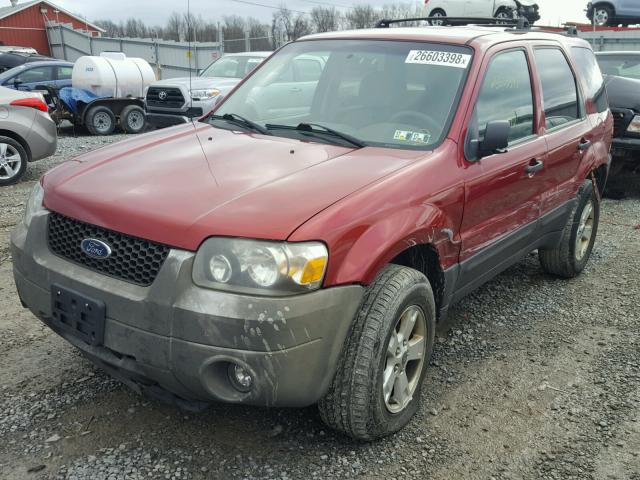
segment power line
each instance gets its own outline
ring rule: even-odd
[[[308,3],[327,6],[345,8],[351,9],[355,8],[354,6],[331,3],[319,1],[311,0],[300,0],[307,3]]]
[[[229,0],[238,3],[246,4],[254,6],[258,6],[266,8],[268,8],[276,10],[280,10],[281,8],[282,7],[278,7],[255,2],[253,2],[246,0]],[[305,15],[309,14],[309,12],[307,12],[296,10],[289,9],[287,8],[289,11]]]

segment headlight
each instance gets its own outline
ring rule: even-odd
[[[221,92],[217,89],[204,89],[200,90],[192,90],[191,93],[191,97],[195,100],[212,98],[217,97],[220,93]]]
[[[23,219],[25,226],[29,227],[32,220],[35,215],[40,212],[44,210],[43,205],[43,201],[44,191],[40,183],[41,182],[37,182],[33,189],[31,193],[28,201],[26,207]]]
[[[263,295],[287,295],[305,292],[320,288],[326,270],[328,255],[325,245],[319,242],[290,243],[219,237],[215,237],[205,241],[196,254],[193,269],[193,282],[199,286],[213,289]]]
[[[633,133],[640,134],[640,115],[636,115],[633,119],[629,125],[627,129],[628,132]]]

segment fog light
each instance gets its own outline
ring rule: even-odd
[[[231,382],[234,387],[238,390],[242,392],[248,392],[251,388],[253,384],[253,379],[249,371],[242,366],[237,364],[231,363],[230,365],[229,363],[228,374]]]

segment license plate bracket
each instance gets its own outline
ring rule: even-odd
[[[54,284],[51,288],[52,295],[51,300],[52,322],[56,327],[75,336],[87,344],[94,346],[102,345],[104,338],[104,327],[106,315],[106,308],[104,302],[92,299],[75,291]]]

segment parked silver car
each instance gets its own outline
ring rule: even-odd
[[[26,92],[0,87],[0,187],[15,183],[25,174],[27,163],[47,157],[55,153],[57,142],[57,130],[54,122],[49,115],[47,106],[41,93],[33,92]]]

